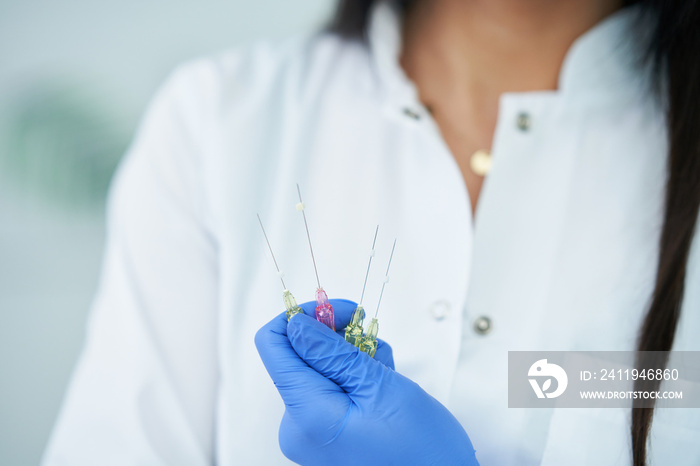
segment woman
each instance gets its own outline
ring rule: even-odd
[[[110,204],[108,248],[86,346],[45,459],[46,464],[284,464],[275,433],[285,411],[279,439],[286,454],[304,463],[356,463],[368,441],[375,463],[474,462],[473,449],[482,465],[698,464],[700,421],[693,410],[507,409],[507,352],[515,350],[694,350],[700,320],[700,250],[691,248],[700,200],[700,86],[698,3],[642,1],[630,6],[611,0],[553,2],[426,0],[400,2],[342,1],[333,30],[304,40],[254,47],[187,64],[174,74],[156,98],[115,181]],[[253,348],[253,336],[280,308],[277,282],[254,214],[260,211],[288,286],[298,298],[311,299],[315,282],[302,220],[294,209],[297,181],[302,185],[320,280],[331,296],[357,300],[374,225],[381,224],[377,262],[395,235],[399,238],[381,314],[381,337],[391,344],[398,375],[381,365],[367,366],[367,376],[341,381],[343,352],[335,359],[312,353],[333,338],[304,316],[294,317],[287,328],[278,316],[262,329],[258,341],[259,350],[286,403],[286,411]],[[327,401],[344,395],[343,383],[376,403],[349,440],[342,432],[324,439],[304,437],[326,413]],[[381,374],[387,374],[381,397],[370,389]],[[335,300],[340,321],[354,305]],[[391,352],[384,347],[378,358],[391,367]],[[382,424],[376,411],[402,422]],[[294,377],[279,380],[288,367]]]

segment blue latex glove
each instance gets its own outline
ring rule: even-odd
[[[410,380],[394,371],[390,347],[380,340],[375,360],[346,342],[342,336],[342,331],[337,334],[311,317],[315,303],[305,303],[300,306],[307,315],[296,315],[287,323],[284,312],[258,331],[255,341],[262,360],[282,397],[286,408],[279,431],[279,444],[286,457],[302,465],[478,465],[470,439],[460,424],[445,407]],[[335,310],[337,328],[343,328],[349,321],[356,304],[343,300],[330,300]]]

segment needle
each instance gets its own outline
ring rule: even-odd
[[[317,305],[315,310],[316,312],[316,319],[330,328],[335,331],[334,312],[332,306],[329,302],[325,290],[321,287],[318,275],[317,268],[310,237],[308,225],[305,214],[305,206],[302,199],[299,184],[297,184],[297,188],[299,196],[299,202],[296,206],[297,210],[301,211],[303,216],[305,226],[313,263],[318,287],[316,291],[316,299]]]
[[[372,260],[374,256],[375,248],[376,241],[379,227],[379,225],[377,225],[373,242],[372,247],[370,252],[370,256],[365,278],[363,286],[362,295],[361,293],[360,305],[362,304],[365,291],[368,277]]]
[[[272,257],[274,263],[283,286],[283,300],[286,310],[286,316],[288,321],[293,315],[304,312],[297,304],[295,299],[289,290],[287,289],[283,279],[283,274],[280,270],[276,260],[259,214],[257,214],[258,219],[263,233]]]
[[[365,316],[365,312],[362,304],[368,277],[372,260],[374,256],[374,252],[379,226],[377,226],[370,255],[369,261],[360,301],[353,313],[350,322],[347,326],[345,332],[345,340],[357,347],[359,347],[363,338],[363,323]]]
[[[300,190],[299,184],[297,184],[297,188],[299,197],[299,204],[297,204],[297,210],[301,211],[303,216],[306,232],[311,254],[318,286],[319,290],[321,287],[314,255],[307,221],[305,214],[305,206],[303,202]]]
[[[360,351],[367,353],[370,357],[374,357],[377,347],[378,321],[377,317],[384,289],[389,280],[389,271],[396,243],[396,239],[395,238],[393,245],[387,268],[386,275],[382,287],[379,300],[374,318],[371,321],[365,336],[359,346]]]
[[[257,215],[258,219],[263,233],[270,252],[277,271],[278,273],[283,286],[283,289],[287,289],[283,279],[283,275],[279,268],[278,264],[276,260],[272,249],[268,238],[260,217],[258,213]]]
[[[377,308],[375,312],[375,320],[377,317],[382,298],[385,285],[388,283],[389,279],[389,275],[388,275],[396,243],[396,239],[395,238],[393,245],[386,273],[384,282],[382,286],[378,303]]]

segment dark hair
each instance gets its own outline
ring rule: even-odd
[[[683,299],[687,264],[700,206],[700,55],[700,3],[696,0],[626,0],[624,5],[639,4],[641,13],[631,39],[642,45],[643,57],[653,70],[655,88],[666,108],[666,121],[668,132],[668,147],[664,218],[661,234],[655,284],[649,308],[640,329],[637,346],[637,367],[644,367],[644,355],[651,351],[671,351]],[[380,0],[340,0],[335,16],[330,26],[331,31],[349,39],[365,39],[370,8]],[[646,465],[647,444],[654,408],[640,408],[635,404],[632,409],[631,435],[634,466]],[[661,381],[635,381],[635,390],[657,390]],[[397,0],[397,4],[405,10],[415,0]],[[654,362],[661,364],[653,367],[665,367],[667,360]]]

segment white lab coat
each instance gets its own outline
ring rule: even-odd
[[[629,64],[630,51],[618,46],[632,14],[621,11],[578,39],[566,56],[557,90],[502,95],[491,170],[484,184],[475,222],[461,174],[442,137],[397,63],[400,40],[396,14],[382,5],[374,12],[368,47],[325,34],[273,45],[260,45],[189,63],[176,71],[157,95],[114,182],[109,208],[108,242],[102,279],[89,324],[87,340],[43,464],[49,465],[286,465],[276,440],[283,405],[254,348],[254,333],[282,309],[281,286],[254,214],[260,212],[287,284],[300,302],[312,300],[316,284],[302,220],[296,209],[296,181],[301,185],[321,283],[331,296],[358,300],[375,226],[381,224],[365,305],[371,311],[375,307],[392,240],[399,237],[380,316],[380,336],[393,346],[397,370],[414,380],[451,410],[469,433],[482,465],[629,465],[629,411],[609,409],[507,409],[507,350],[631,350],[652,291],[662,214],[666,147],[663,113],[647,92],[641,73]],[[696,410],[657,410],[652,433],[652,464],[683,466],[700,462],[700,417]],[[700,326],[700,253],[697,240],[691,257],[683,312],[674,348],[697,351]],[[474,322],[483,315],[491,320],[490,333],[475,333]],[[520,113],[528,116],[530,128],[522,131],[516,123]]]

